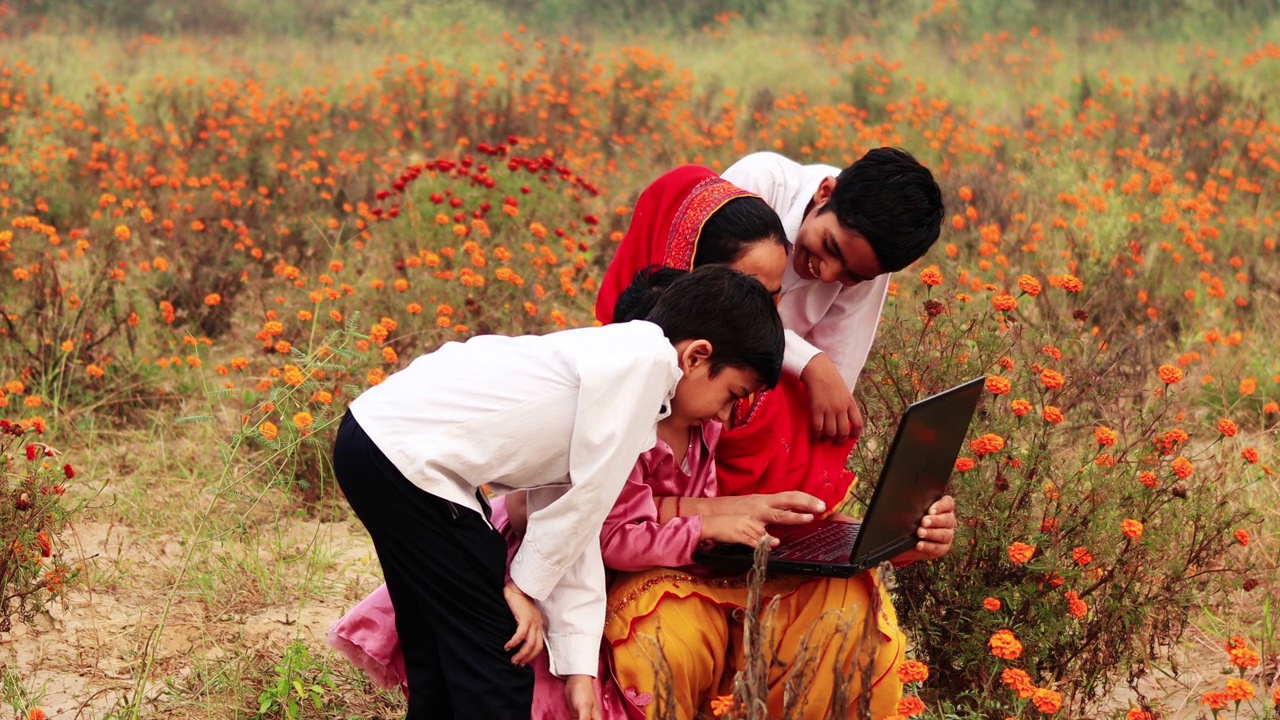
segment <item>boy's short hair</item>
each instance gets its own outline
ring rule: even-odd
[[[862,235],[871,246],[884,272],[899,271],[924,255],[938,238],[945,212],[941,191],[930,172],[909,153],[899,148],[881,147],[870,151],[839,174],[832,195],[820,212],[833,211],[841,225]]]
[[[753,370],[767,388],[777,385],[782,369],[784,339],[782,323],[768,290],[757,279],[721,265],[709,265],[687,272],[642,270],[633,285],[670,281],[643,319],[658,325],[672,344],[691,339],[704,339],[711,342],[710,371],[713,376],[726,366]],[[672,276],[671,272],[681,273],[679,277]]]

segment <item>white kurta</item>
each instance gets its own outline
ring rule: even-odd
[[[788,331],[784,369],[798,375],[815,355],[822,351],[833,362],[848,386],[853,388],[867,360],[877,329],[890,278],[888,273],[850,287],[800,278],[789,261],[784,274],[778,309],[784,326]],[[745,156],[722,174],[726,180],[761,197],[779,214],[789,242],[795,243],[806,208],[822,180],[839,174],[839,169],[828,165],[802,165],[775,153],[761,152]]]

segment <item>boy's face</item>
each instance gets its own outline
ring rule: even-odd
[[[829,200],[835,185],[835,178],[825,178],[815,194],[811,208],[801,223],[794,246],[792,263],[795,271],[802,279],[813,280],[850,286],[871,280],[883,272],[871,245],[861,234],[840,224],[834,212],[821,212]]]
[[[681,367],[684,373],[676,388],[672,403],[672,417],[691,425],[715,419],[728,423],[734,403],[761,388],[762,383],[755,372],[744,368],[724,366],[713,377],[710,372],[710,343],[704,339],[683,342],[684,348],[678,347]]]

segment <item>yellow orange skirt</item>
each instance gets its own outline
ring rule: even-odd
[[[767,699],[769,717],[826,718],[833,703],[849,703],[849,717],[854,717],[867,663],[871,663],[871,717],[882,718],[894,714],[903,690],[896,671],[904,656],[905,642],[887,594],[873,570],[848,579],[785,577],[766,580],[761,607],[766,620],[754,654],[760,696]],[[690,720],[702,714],[713,714],[712,702],[731,693],[735,672],[750,669],[744,654],[743,620],[748,599],[748,584],[744,577],[709,579],[670,569],[662,568],[622,575],[610,587],[604,637],[611,647],[613,675],[636,717]],[[864,635],[868,612],[874,616],[875,631]],[[768,610],[772,598],[777,597],[776,611]]]

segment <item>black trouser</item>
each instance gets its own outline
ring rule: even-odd
[[[334,450],[334,464],[338,482],[349,503],[371,534],[396,614],[396,626],[404,656],[408,682],[408,720],[455,718],[462,720],[528,720],[531,713],[534,676],[531,668],[515,666],[503,646],[516,631],[516,623],[502,594],[507,550],[504,539],[475,511],[431,495],[409,482],[376,446],[349,412],[340,425]]]

